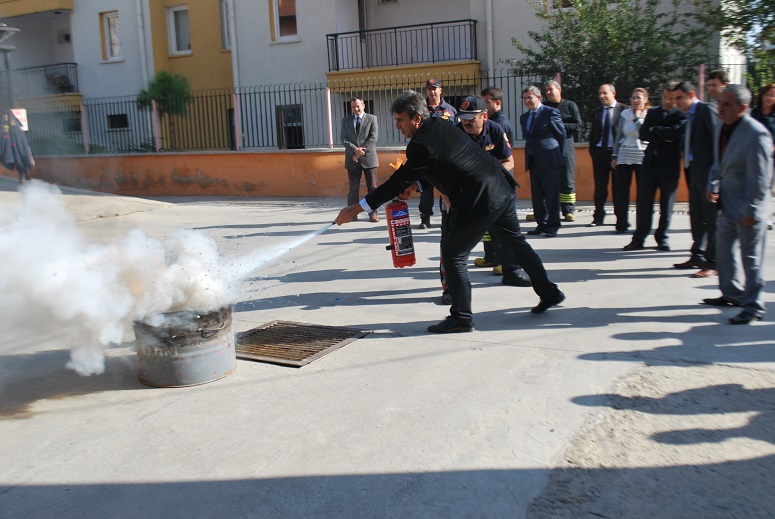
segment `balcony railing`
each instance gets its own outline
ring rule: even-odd
[[[77,68],[77,63],[62,63],[52,65],[19,69],[13,71],[14,88],[17,96],[21,98],[32,98],[59,94],[79,92]]]
[[[427,24],[423,24],[332,34],[327,35],[329,71],[335,71],[407,65],[421,63],[431,63],[477,59],[476,30],[476,20],[469,19]]]

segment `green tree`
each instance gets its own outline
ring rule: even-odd
[[[749,81],[754,87],[771,82],[775,68],[775,5],[772,0],[725,0],[721,2],[709,0],[698,0],[697,18],[709,26],[719,31],[733,47],[744,53],[751,63]]]
[[[186,114],[187,106],[192,98],[190,84],[187,78],[164,71],[159,71],[147,87],[139,92],[138,97],[140,103],[147,106],[151,104],[151,101],[155,101],[160,118],[167,114],[170,131],[170,148],[176,149],[176,136],[174,116],[181,116]]]
[[[586,122],[592,110],[599,103],[596,99],[599,86],[604,83],[614,83],[619,98],[628,98],[634,87],[646,87],[653,96],[659,96],[662,83],[683,73],[685,67],[695,65],[704,60],[708,37],[692,16],[682,13],[680,7],[686,5],[685,0],[569,0],[570,8],[544,10],[544,5],[527,0],[536,10],[537,17],[544,22],[543,32],[528,31],[533,44],[528,45],[513,38],[513,45],[525,55],[522,59],[506,60],[517,74],[538,76],[539,81],[553,79],[557,73],[561,73],[564,96],[577,101]],[[687,70],[687,77],[695,73]]]

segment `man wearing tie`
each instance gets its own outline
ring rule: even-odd
[[[519,118],[525,142],[525,168],[529,172],[534,213],[537,225],[536,229],[527,232],[528,236],[545,234],[547,238],[556,236],[560,226],[560,180],[563,169],[563,152],[565,148],[566,133],[559,110],[542,104],[540,88],[533,86],[523,89],[522,98],[523,102],[528,111]]]
[[[742,325],[761,318],[766,310],[761,295],[764,284],[762,273],[767,227],[770,216],[770,204],[773,169],[772,156],[772,137],[767,128],[752,118],[747,112],[751,99],[751,91],[740,85],[729,85],[721,94],[718,103],[719,115],[723,123],[716,128],[713,140],[715,147],[715,161],[710,171],[706,197],[712,203],[720,205],[717,227],[718,268],[721,297],[704,299],[702,303],[715,306],[741,306],[741,313],[729,319],[730,324]],[[739,274],[741,262],[744,279]]]
[[[683,141],[683,154],[684,170],[689,191],[690,228],[693,242],[690,259],[682,263],[674,264],[674,268],[683,269],[701,269],[691,277],[707,277],[716,275],[716,218],[717,206],[709,201],[706,196],[709,172],[714,161],[713,138],[714,129],[718,122],[718,114],[714,103],[700,102],[692,85],[685,81],[681,81],[672,90],[677,109],[689,115]]]
[[[365,103],[360,97],[354,97],[350,103],[352,115],[343,118],[340,133],[342,143],[345,149],[345,168],[347,169],[349,182],[348,206],[358,202],[361,178],[361,173],[364,176],[368,193],[372,193],[376,189],[378,160],[376,149],[376,144],[378,136],[378,128],[376,116],[364,113]],[[370,222],[378,222],[379,218],[376,210],[370,213]]]
[[[594,110],[591,123],[591,128],[589,140],[589,149],[593,164],[594,186],[594,201],[595,209],[593,215],[593,221],[588,226],[602,226],[605,218],[605,206],[608,194],[608,187],[612,172],[612,152],[615,132],[621,112],[629,107],[625,104],[617,102],[615,98],[616,93],[615,88],[612,84],[602,84],[599,89],[599,96],[602,105]]]

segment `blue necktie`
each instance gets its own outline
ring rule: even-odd
[[[356,116],[355,119],[355,129],[356,135],[359,133],[361,125],[361,121],[360,117]]]
[[[527,124],[527,130],[529,133],[532,129],[532,128],[536,114],[536,112],[532,111],[528,119]]]

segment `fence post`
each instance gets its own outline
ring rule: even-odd
[[[334,147],[333,140],[332,114],[331,98],[331,94],[330,87],[327,86],[325,90],[326,102],[327,117],[328,133],[328,146],[330,150]]]
[[[161,143],[160,126],[157,105],[155,100],[151,100],[152,115],[152,128],[154,143],[155,151],[159,152],[161,147],[160,144]]]
[[[86,115],[85,107],[81,101],[80,106],[80,118],[82,135],[83,141],[84,151],[88,156],[90,149],[89,142],[89,138],[88,119]]]
[[[705,64],[703,63],[698,66],[698,90],[697,94],[700,100],[701,101],[705,101],[704,97],[705,87],[704,89],[705,77]]]
[[[237,151],[241,150],[242,145],[241,140],[240,110],[236,93],[232,93],[232,100],[234,109],[235,141],[235,147]]]

